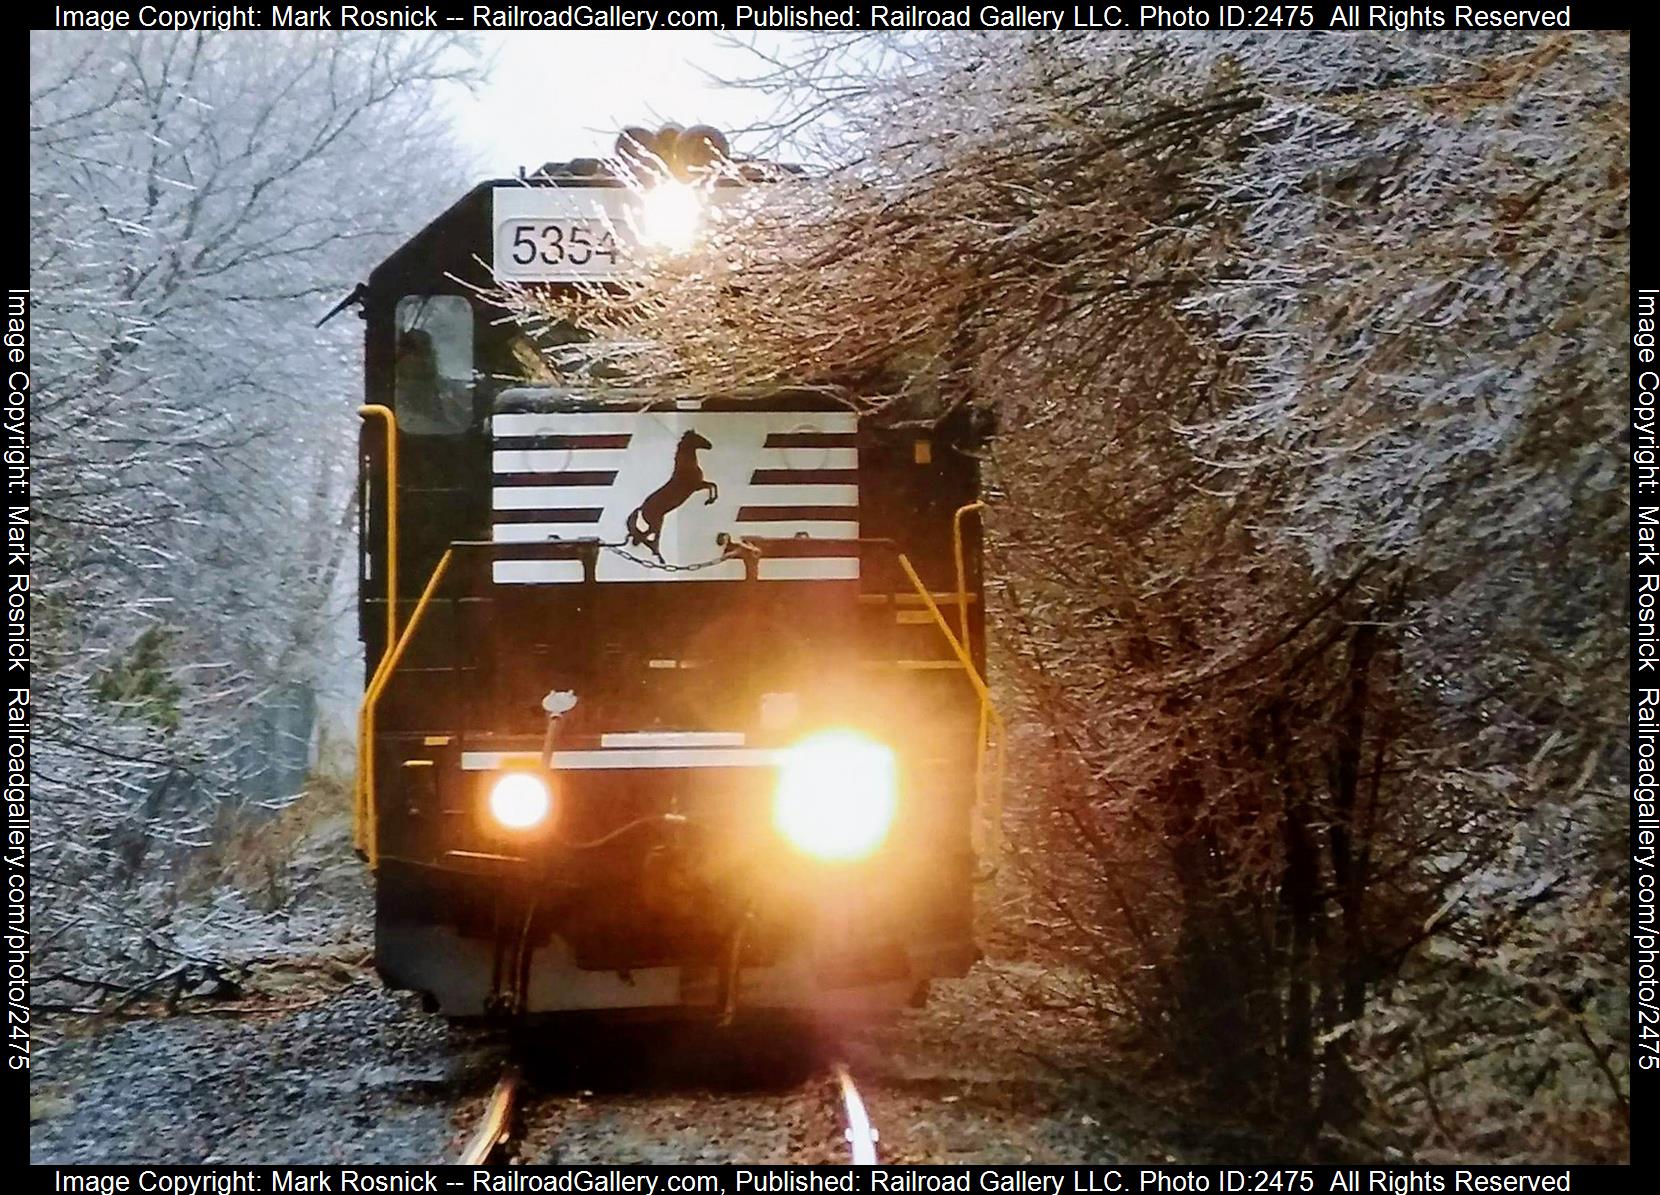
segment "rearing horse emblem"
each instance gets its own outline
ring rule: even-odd
[[[664,559],[659,547],[664,519],[700,491],[707,491],[706,505],[714,503],[718,497],[718,486],[704,477],[697,456],[698,449],[712,449],[712,443],[696,432],[689,430],[681,436],[676,449],[672,473],[665,483],[647,497],[626,519],[627,544],[646,547],[662,563]]]

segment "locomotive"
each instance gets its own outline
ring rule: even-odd
[[[578,159],[479,184],[378,265],[355,294],[365,323],[365,399],[359,457],[359,626],[366,659],[354,825],[358,851],[374,872],[376,968],[389,986],[421,993],[431,1008],[458,1019],[599,1010],[663,1016],[862,1013],[918,1002],[932,979],[964,975],[975,958],[973,886],[996,842],[977,809],[994,800],[1002,750],[985,681],[978,468],[968,422],[889,426],[810,392],[628,394],[595,383],[592,365],[568,369],[500,305],[501,288],[597,286],[692,238],[725,187],[765,187],[764,172],[734,164],[715,130],[626,131],[615,160]]]

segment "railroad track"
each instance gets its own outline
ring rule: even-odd
[[[498,1081],[490,1096],[478,1127],[457,1160],[460,1165],[483,1166],[505,1161],[515,1133],[517,1116],[523,1092],[523,1080],[516,1068],[508,1067]]]
[[[875,1165],[877,1161],[876,1146],[878,1134],[870,1119],[865,1105],[845,1064],[836,1061],[831,1069],[838,1087],[846,1127],[843,1136],[850,1146],[852,1163],[856,1165]]]
[[[510,1156],[518,1129],[519,1114],[526,1090],[523,1076],[511,1065],[503,1072],[487,1101],[479,1125],[456,1160],[459,1165],[482,1166],[505,1163]],[[846,1065],[836,1061],[829,1067],[839,1105],[843,1127],[842,1136],[849,1150],[851,1163],[855,1165],[876,1165],[877,1159],[876,1145],[879,1138],[864,1102]]]

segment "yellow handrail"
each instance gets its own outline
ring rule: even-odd
[[[962,532],[964,515],[983,509],[986,504],[982,501],[976,501],[957,508],[953,517],[953,545],[957,584],[959,619],[962,643],[966,650],[971,648],[965,563]]]
[[[963,541],[963,519],[970,513],[982,510],[985,504],[982,500],[960,506],[953,515],[953,549],[956,574],[959,621],[961,642],[966,652],[972,656],[965,560]],[[976,740],[975,785],[976,807],[980,807],[985,799],[985,760],[987,749],[988,715],[991,710],[990,701],[982,697]],[[999,767],[1002,767],[1001,740],[999,746]]]
[[[989,818],[990,840],[988,853],[994,865],[1000,856],[1002,843],[1002,792],[1006,766],[1006,726],[994,706],[988,686],[977,670],[967,649],[954,633],[929,591],[905,554],[897,553],[898,562],[947,641],[981,700],[982,729],[988,716],[997,728],[997,763],[992,790],[993,800]],[[976,799],[983,797],[983,784],[979,774],[982,764],[977,759]]]
[[[358,407],[358,413],[362,418],[376,417],[382,420],[385,428],[386,454],[387,529],[386,534],[386,587],[387,591],[386,632],[382,656],[373,676],[378,678],[397,640],[397,502],[398,486],[397,463],[397,427],[395,413],[383,404],[369,404]],[[360,850],[364,849],[365,801],[364,779],[371,753],[360,726],[357,775],[354,790],[354,845]]]
[[[360,774],[363,797],[359,838],[370,868],[375,868],[378,861],[378,831],[375,802],[373,734],[375,706],[421,622],[431,598],[449,567],[455,550],[448,547],[440,559],[415,606],[400,638],[383,659],[367,689],[360,709],[359,722],[360,743],[366,745],[362,753],[366,762]]]

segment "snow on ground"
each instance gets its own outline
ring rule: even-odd
[[[247,998],[232,1002],[232,1015],[216,1015],[210,1003],[184,1015],[95,1024],[59,1017],[48,1022],[54,1041],[36,1057],[30,1150],[34,1162],[432,1162],[452,1159],[480,1111],[508,1051],[498,1036],[448,1025],[365,976],[346,982],[321,970],[293,984],[273,1013],[246,1012]],[[894,1162],[1109,1162],[1131,1156],[1076,1080],[1038,1050],[1062,1058],[1079,1027],[1054,1016],[1010,1028],[995,1015],[988,972],[939,988],[938,1002],[887,1025],[854,1032],[843,1047],[881,1136],[881,1158]],[[833,1087],[821,1065],[758,1083],[714,1069],[640,1068],[637,1037],[618,1047],[617,1064],[604,1083],[561,1072],[557,1064],[533,1064],[523,1159],[534,1162],[828,1162],[845,1160]]]
[[[31,1089],[31,1157],[41,1163],[169,1162],[424,1163],[452,1159],[470,1131],[509,1050],[501,1034],[449,1025],[408,996],[383,990],[369,965],[370,897],[363,870],[352,864],[338,825],[326,825],[294,855],[293,899],[274,915],[247,911],[241,929],[193,948],[237,965],[235,988],[185,995],[171,1014],[161,999],[135,1004],[114,1015],[41,1014]],[[711,1042],[695,1033],[593,1037],[580,1064],[559,1053],[557,1024],[533,1045],[524,1160],[576,1162],[760,1162],[845,1160],[834,1093],[823,1063],[834,1054],[847,1058],[881,1135],[881,1157],[894,1162],[1105,1161],[1162,1154],[1114,1137],[1107,1126],[1124,1118],[1101,1108],[1077,1067],[1080,1053],[1100,1035],[1085,1017],[1042,1005],[1043,973],[1029,966],[981,964],[967,980],[936,983],[929,1006],[845,1034],[832,1045],[808,1046],[793,1065],[790,1040],[771,1041],[762,1071],[708,1063]],[[210,926],[236,925],[237,895],[220,891]]]

